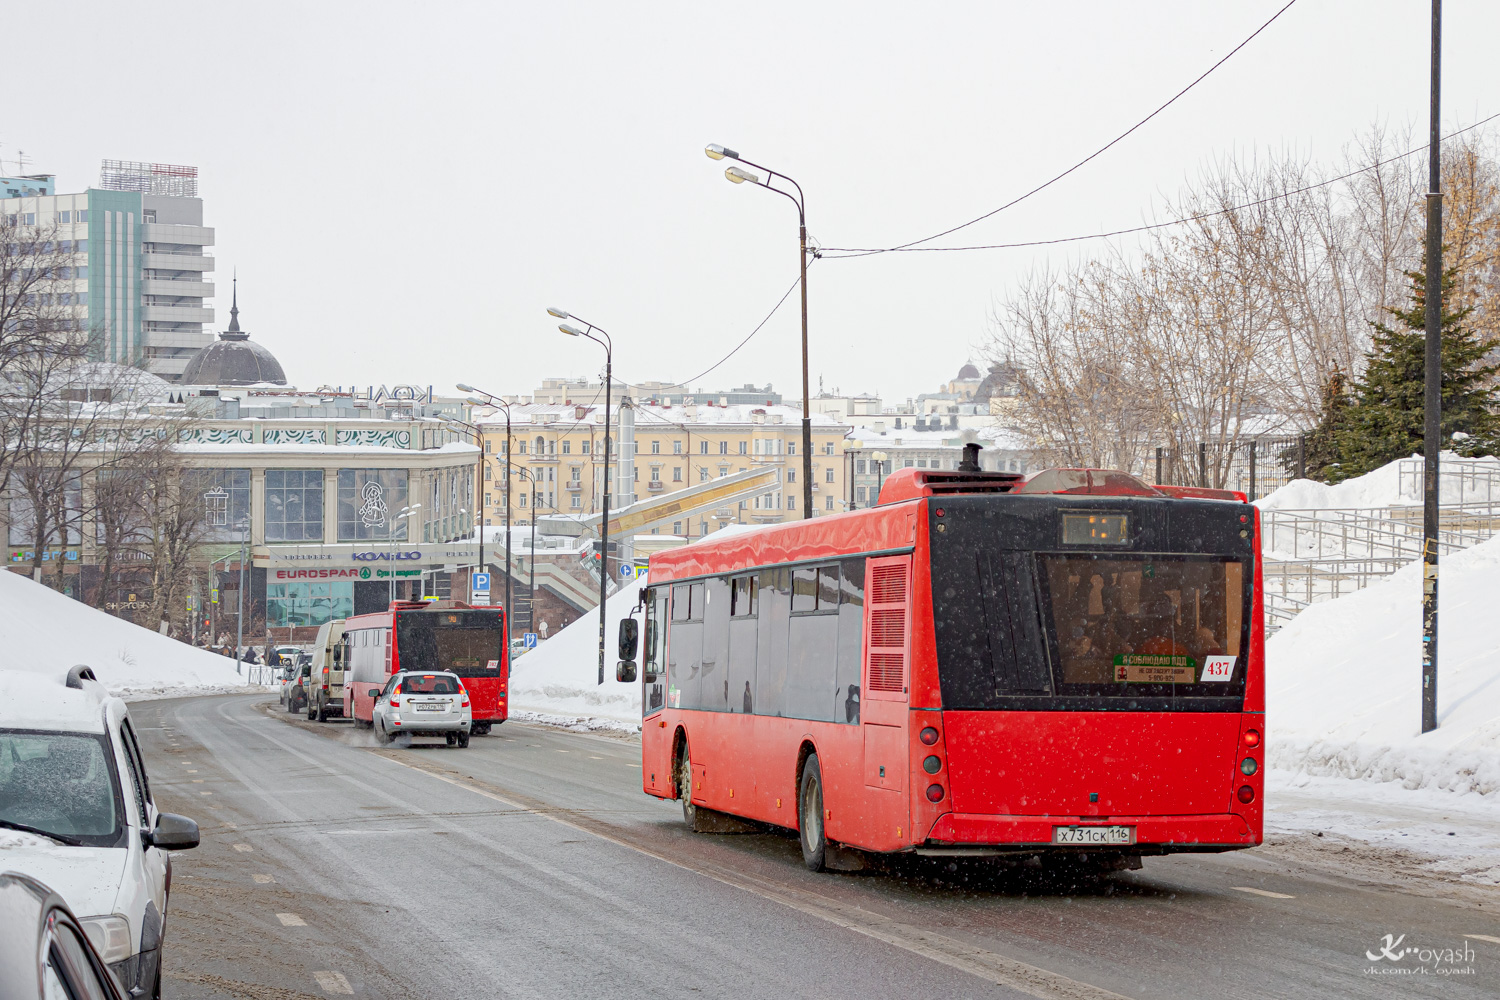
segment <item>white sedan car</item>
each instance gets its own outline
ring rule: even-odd
[[[385,742],[392,742],[404,732],[414,737],[444,737],[449,746],[468,747],[472,725],[472,710],[469,697],[458,676],[450,672],[403,671],[392,676],[383,689],[370,688],[369,695],[375,699],[372,711],[373,725],[378,738]]]
[[[27,875],[51,887],[69,906],[103,958],[132,997],[161,995],[161,954],[171,877],[169,851],[197,846],[200,832],[193,820],[156,810],[142,755],[124,702],[108,694],[86,666],[53,673],[0,669],[0,804],[0,870]]]

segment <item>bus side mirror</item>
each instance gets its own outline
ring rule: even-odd
[[[616,672],[616,677],[617,681],[625,683],[631,683],[635,681],[637,676],[637,665],[635,661],[631,659],[622,659],[617,663]]]
[[[622,661],[632,661],[637,653],[639,624],[634,618],[628,617],[620,621],[618,641],[618,655]],[[634,677],[634,671],[632,666],[632,680]]]
[[[380,693],[380,689],[372,688],[368,691],[370,698],[378,700]]]

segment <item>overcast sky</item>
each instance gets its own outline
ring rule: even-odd
[[[686,381],[719,359],[766,315],[797,275],[796,216],[791,203],[768,191],[730,184],[701,148],[715,141],[795,177],[807,193],[810,233],[824,246],[883,246],[917,239],[992,209],[1081,158],[1138,120],[1230,50],[1286,2],[866,3],[297,3],[53,2],[6,42],[0,61],[0,166],[11,171],[18,148],[65,193],[96,184],[101,157],[198,165],[207,224],[216,228],[218,329],[228,322],[230,270],[239,268],[243,325],[279,357],[295,385],[471,381],[494,392],[527,391],[543,377],[600,373],[601,350],[559,334],[544,308],[555,303],[608,329],[615,341],[618,378]],[[1160,117],[1056,187],[959,235],[964,244],[1040,239],[1138,223],[1213,156],[1289,148],[1326,163],[1375,120],[1426,130],[1429,4],[1418,0],[1301,0],[1247,47]],[[901,400],[947,381],[985,338],[992,304],[1018,276],[1049,260],[1046,251],[1011,250],[961,254],[896,254],[816,263],[809,278],[813,384]],[[1444,121],[1463,125],[1500,110],[1494,63],[1500,5],[1490,0],[1446,2]],[[796,295],[746,348],[694,387],[772,383],[790,397],[800,392]]]

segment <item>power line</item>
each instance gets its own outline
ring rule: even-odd
[[[865,249],[845,252],[844,256],[858,256],[904,250],[946,236],[992,217],[1044,190],[1081,168],[1141,128],[1195,87],[1252,41],[1298,1],[1290,0],[1286,4],[1218,61],[1145,117],[1086,157],[1039,185],[993,210],[975,218],[930,236],[893,247]]]
[[[829,247],[823,252],[831,259],[851,259],[876,253],[893,252],[954,252],[1046,246],[1122,236],[1176,226],[1217,217],[1274,202],[1331,185],[1410,157],[1426,150],[1428,145],[1423,145],[1332,178],[1212,212],[1192,215],[1164,222],[1083,235],[999,244],[952,247],[921,247],[912,245],[883,249]],[[1445,141],[1478,128],[1500,117],[1498,113],[1444,136]]]
[[[801,277],[793,281],[786,291],[760,323],[727,354],[704,371],[684,381],[663,386],[664,389],[685,388],[718,368],[732,357],[750,341],[771,319],[797,287]],[[818,260],[816,256],[809,266]]]

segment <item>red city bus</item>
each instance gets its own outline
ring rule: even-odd
[[[644,606],[642,773],[646,793],[682,800],[685,819],[697,830],[732,829],[734,816],[798,831],[810,869],[860,867],[863,852],[1040,857],[1048,863],[1134,869],[1143,855],[1233,850],[1262,840],[1264,720],[1262,603],[1258,511],[1235,492],[1149,486],[1126,473],[1051,469],[1033,476],[905,469],[886,480],[876,507],[699,542],[652,555]],[[619,679],[633,680],[636,625],[621,628]]]
[[[474,735],[484,735],[507,718],[507,694],[509,663],[504,610],[497,606],[475,608],[461,601],[446,600],[431,602],[393,602],[388,610],[350,617],[345,626],[346,663],[345,716],[353,719],[357,728],[372,725],[372,688],[382,688],[390,676],[401,670],[451,671],[460,677],[472,704]]]

